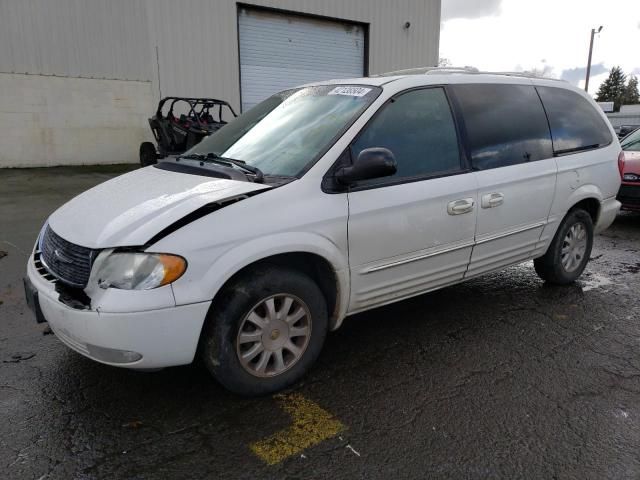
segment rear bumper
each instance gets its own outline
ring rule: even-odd
[[[600,211],[599,215],[598,220],[595,226],[595,233],[599,233],[605,230],[612,224],[620,210],[621,205],[619,201],[613,197],[607,198],[609,199],[604,199],[601,203]]]
[[[627,210],[640,211],[640,184],[630,184],[626,183],[621,185],[617,198],[622,205],[622,209]]]
[[[58,338],[70,348],[93,360],[110,365],[138,369],[166,367],[191,363],[195,355],[200,333],[210,302],[204,302],[187,305],[132,312],[120,312],[110,313],[97,310],[72,308],[58,300],[59,295],[55,290],[54,284],[42,277],[35,268],[30,258],[27,270],[28,279],[37,292],[36,300],[44,318]]]

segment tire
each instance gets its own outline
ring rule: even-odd
[[[158,163],[157,162],[158,156],[156,152],[155,145],[150,142],[144,142],[140,145],[139,152],[139,157],[141,166],[144,167]]]
[[[541,279],[553,284],[564,285],[574,282],[583,272],[589,260],[593,243],[594,229],[592,219],[588,212],[581,209],[570,210],[564,218],[545,255],[534,260],[535,271]],[[563,256],[563,248],[570,248],[572,240],[576,246],[583,243],[572,239],[569,235],[578,232],[575,238],[580,237],[581,230],[584,234],[584,250],[577,247],[574,251],[573,260],[566,260],[567,256]]]
[[[319,355],[325,340],[328,328],[328,317],[326,300],[317,284],[306,275],[290,268],[271,266],[262,266],[248,271],[221,292],[209,311],[200,340],[200,354],[207,368],[218,381],[229,390],[241,395],[252,396],[266,395],[283,389],[298,381],[314,363]],[[307,325],[307,335],[288,337],[305,331]],[[282,322],[285,315],[291,322]],[[287,299],[292,299],[287,311]],[[299,350],[298,354],[294,353],[293,346]],[[273,306],[269,315],[270,301]],[[263,327],[257,327],[258,320]],[[253,359],[246,360],[254,354]]]

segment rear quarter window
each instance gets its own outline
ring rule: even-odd
[[[593,106],[583,97],[577,93],[567,89],[551,87],[536,87],[543,103],[549,120],[554,150],[556,154],[568,153],[605,146],[611,143],[612,137],[609,129],[600,115]]]
[[[454,94],[463,117],[473,169],[480,170],[509,166],[553,157],[549,127],[542,104],[533,86],[529,85],[499,84],[461,84],[449,86]]]

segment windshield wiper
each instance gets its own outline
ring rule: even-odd
[[[264,179],[264,175],[262,171],[257,167],[246,164],[244,161],[227,157],[223,157],[218,155],[214,153],[207,153],[207,159],[212,159],[221,162],[227,162],[253,174],[255,177],[254,182],[258,183],[262,183]]]
[[[255,178],[252,180],[256,183],[263,183],[264,179],[264,175],[262,171],[256,167],[248,165],[244,161],[220,156],[214,153],[203,154],[193,153],[192,154],[180,155],[179,158],[200,160],[220,164],[228,167],[235,166],[247,172],[251,173]]]

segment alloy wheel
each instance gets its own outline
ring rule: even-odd
[[[241,365],[250,374],[259,377],[271,377],[279,375],[292,367],[300,360],[308,345],[311,334],[312,322],[311,316],[308,306],[298,297],[288,294],[277,294],[262,300],[251,309],[242,322],[236,338],[236,352]]]
[[[564,238],[561,251],[561,263],[566,272],[573,272],[579,268],[584,258],[587,247],[587,230],[584,224],[579,222],[572,225]]]

